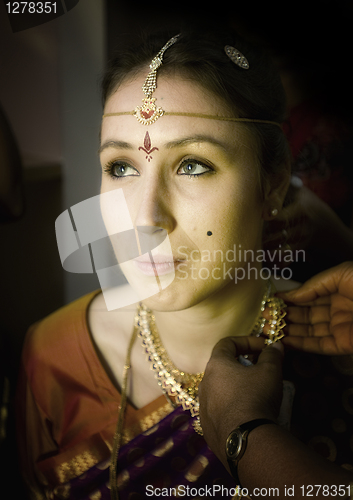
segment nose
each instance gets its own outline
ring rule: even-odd
[[[140,185],[135,195],[135,198],[137,207],[136,214],[134,218],[134,224],[140,233],[152,238],[160,238],[172,232],[175,226],[175,221],[172,207],[170,194],[164,181],[162,176],[155,175],[145,179]]]

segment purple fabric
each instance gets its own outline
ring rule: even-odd
[[[120,500],[143,500],[149,497],[175,498],[173,487],[182,496],[186,498],[199,498],[199,492],[203,496],[230,499],[234,496],[236,485],[232,478],[221,463],[208,447],[204,439],[193,430],[191,414],[179,407],[149,430],[139,435],[120,449],[118,464],[118,485]],[[76,500],[110,500],[109,477],[109,460],[98,464],[91,468],[84,474],[56,488],[48,498]],[[157,488],[168,488],[164,490],[154,490]]]

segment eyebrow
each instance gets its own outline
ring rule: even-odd
[[[217,146],[226,151],[230,148],[225,144],[211,136],[205,135],[196,135],[191,137],[187,137],[171,141],[165,144],[165,147],[169,149],[176,147],[180,147],[191,144],[196,143],[202,143],[206,142]]]
[[[204,143],[206,142],[217,146],[225,151],[228,151],[229,147],[225,144],[211,136],[205,135],[194,135],[196,136],[187,137],[170,141],[163,146],[169,149],[180,147],[191,144]],[[99,154],[106,149],[111,147],[117,149],[128,149],[130,150],[134,148],[131,144],[124,141],[114,140],[108,140],[99,147],[98,152]]]
[[[104,150],[111,147],[117,149],[133,149],[133,146],[127,142],[114,140],[108,140],[99,147],[98,152],[99,153],[100,153]]]

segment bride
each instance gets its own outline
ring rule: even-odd
[[[287,144],[281,128],[285,105],[280,80],[266,56],[231,33],[207,33],[190,31],[175,36],[163,35],[153,36],[117,56],[106,75],[103,84],[104,109],[101,132],[100,159],[102,167],[101,210],[108,233],[112,235],[121,207],[109,193],[121,190],[141,249],[142,240],[160,241],[157,247],[119,264],[127,280],[143,298],[142,304],[130,304],[111,311],[106,305],[106,293],[94,292],[61,309],[31,328],[25,341],[20,389],[20,450],[24,473],[34,498],[75,498],[105,499],[120,494],[121,498],[144,498],[151,488],[179,486],[201,488],[217,484],[229,488],[229,499],[234,495],[235,482],[206,445],[198,419],[197,388],[214,345],[223,337],[268,333],[265,325],[266,310],[275,324],[270,343],[281,336],[283,308],[278,299],[271,299],[274,290],[263,277],[260,261],[251,262],[245,258],[227,259],[227,251],[236,247],[254,254],[261,249],[264,223],[280,214],[290,180],[290,161]],[[111,240],[118,262],[120,248]]]

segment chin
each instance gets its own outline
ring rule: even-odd
[[[183,298],[172,292],[166,290],[162,290],[162,291],[146,299],[142,300],[143,304],[147,306],[149,309],[161,312],[167,312],[178,311],[186,309],[191,307],[191,303],[185,297]]]
[[[209,287],[205,287],[204,281],[200,290],[194,284],[192,285],[184,283],[182,287],[178,287],[175,282],[160,292],[142,301],[149,309],[161,312],[168,312],[185,310],[195,306],[203,302],[212,296],[216,295],[220,291],[220,287],[218,283],[216,288],[211,282]]]

